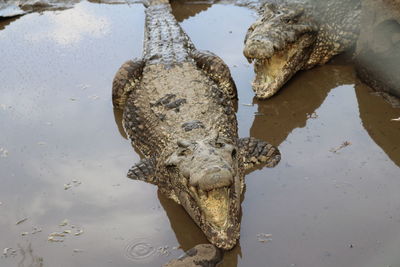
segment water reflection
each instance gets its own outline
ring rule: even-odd
[[[331,89],[341,85],[354,83],[354,74],[351,65],[343,65],[332,63],[323,67],[319,67],[303,72],[296,76],[275,96],[267,101],[260,101],[254,98],[253,103],[258,105],[258,111],[255,116],[250,132],[250,136],[268,141],[277,146],[281,144],[294,129],[305,127],[308,120],[316,117],[315,111],[324,101]]]
[[[17,16],[15,17],[3,19],[0,19],[0,31],[5,29],[8,25],[17,20],[21,17],[19,16]]]
[[[360,116],[363,126],[375,143],[381,147],[388,156],[396,165],[400,167],[400,123],[391,120],[394,118],[398,118],[400,114],[400,110],[394,108],[388,103],[387,103],[379,96],[374,95],[370,93],[370,89],[364,84],[360,82],[356,84],[355,90],[358,102]]]
[[[182,207],[182,206],[178,204],[172,200],[163,195],[159,190],[157,195],[161,205],[164,209],[170,222],[171,227],[175,234],[181,248],[185,251],[190,249],[199,244],[205,243],[209,243],[205,236]]]
[[[106,17],[93,13],[86,5],[79,4],[73,9],[66,10],[58,14],[53,12],[48,14],[47,17],[51,26],[50,28],[44,29],[41,31],[37,31],[33,34],[26,34],[26,39],[34,41],[41,41],[51,39],[62,45],[66,45],[79,42],[87,35],[98,38],[106,35],[110,29],[110,22]]]
[[[195,16],[199,13],[204,11],[211,7],[211,4],[205,3],[204,0],[202,4],[202,2],[193,2],[185,0],[178,0],[174,1],[169,1],[171,2],[172,12],[178,22],[181,22],[191,17]]]
[[[18,267],[43,267],[44,265],[43,258],[35,255],[33,251],[31,243],[29,243],[25,246],[21,246],[23,245],[18,244],[19,252],[21,256],[21,260],[18,263]]]

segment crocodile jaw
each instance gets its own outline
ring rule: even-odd
[[[257,97],[261,99],[266,99],[272,96],[294,75],[305,66],[311,53],[311,49],[310,42],[313,37],[306,34],[299,38],[297,42],[288,44],[284,49],[275,52],[269,57],[261,58],[249,58],[250,61],[254,59],[255,61],[255,68],[256,76],[252,85]]]
[[[231,187],[226,187],[215,189],[205,192],[191,187],[188,192],[184,191],[179,194],[179,200],[187,212],[201,229],[211,243],[222,249],[227,250],[232,249],[236,244],[240,234],[240,200],[234,192],[236,186],[232,185]]]

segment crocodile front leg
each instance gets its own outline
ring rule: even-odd
[[[156,162],[154,158],[146,158],[148,159],[143,159],[138,163],[132,166],[130,170],[128,172],[127,177],[131,179],[144,181],[155,185],[158,185],[158,181],[155,174],[155,170]]]
[[[145,60],[129,60],[123,64],[117,72],[115,76],[113,81],[112,92],[112,99],[114,107],[122,110],[124,107],[129,94],[135,87],[139,82],[142,76],[143,69],[145,65]]]
[[[244,165],[246,169],[250,169],[256,165],[261,164],[265,165],[267,167],[272,167],[276,166],[279,162],[281,158],[280,152],[277,148],[266,142],[252,137],[243,138],[239,139],[239,149],[241,150],[241,154],[243,158]]]
[[[192,58],[194,59],[196,63],[198,68],[202,69],[229,97],[233,99],[237,97],[237,90],[228,67],[222,59],[216,55],[208,51],[202,51],[194,50],[191,54]]]
[[[163,178],[159,179],[160,174],[157,175],[156,159],[152,157],[150,158],[142,159],[140,162],[132,166],[128,172],[127,177],[134,180],[138,180],[146,182],[157,186],[164,195],[171,199],[180,204],[179,198],[176,195],[174,190],[169,183],[162,179]]]

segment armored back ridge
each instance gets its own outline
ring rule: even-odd
[[[212,243],[221,248],[230,249],[236,244],[240,230],[240,199],[243,189],[243,178],[245,168],[255,164],[263,163],[271,167],[279,162],[280,155],[278,150],[265,142],[250,138],[238,139],[236,119],[232,99],[236,98],[236,89],[227,66],[220,58],[210,52],[196,50],[189,38],[181,28],[172,15],[170,5],[164,1],[150,1],[146,10],[145,36],[143,57],[123,64],[113,80],[113,107],[123,110],[123,126],[133,145],[141,151],[145,158],[129,170],[128,177],[152,183],[158,186],[161,192],[183,206],[187,212]]]
[[[189,39],[183,31],[171,13],[172,12],[165,12],[170,8],[168,2],[163,4],[149,6],[146,10],[145,32],[144,53],[143,57],[147,62],[149,64],[162,64],[169,66],[175,63],[189,62],[190,60],[189,52],[194,49],[194,48]]]

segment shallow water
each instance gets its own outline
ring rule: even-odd
[[[144,14],[142,5],[108,5],[83,2],[69,10],[34,14],[0,22],[0,123],[0,249],[11,248],[0,259],[0,266],[159,266],[206,239],[182,208],[158,193],[154,186],[125,178],[126,172],[140,158],[121,133],[118,113],[114,114],[111,102],[111,85],[115,72],[124,61],[141,56]],[[229,5],[185,4],[175,2],[173,10],[197,48],[212,51],[222,57],[230,67],[239,91],[239,108],[238,115],[240,136],[253,136],[270,142],[280,148],[283,159],[276,168],[256,170],[246,176],[246,190],[242,206],[243,212],[240,243],[226,255],[222,266],[336,266],[372,267],[400,265],[398,250],[400,246],[400,122],[390,121],[400,116],[400,110],[391,108],[384,100],[369,93],[369,89],[356,79],[352,65],[344,58],[337,58],[327,65],[300,73],[275,97],[267,101],[255,101],[250,85],[254,75],[252,68],[242,55],[244,33],[257,16],[248,9]],[[65,237],[54,237],[64,242],[48,242],[49,234],[65,230]],[[258,235],[263,233],[271,235],[266,243]],[[346,140],[350,145],[339,149]],[[66,218],[69,224],[60,226]]]

